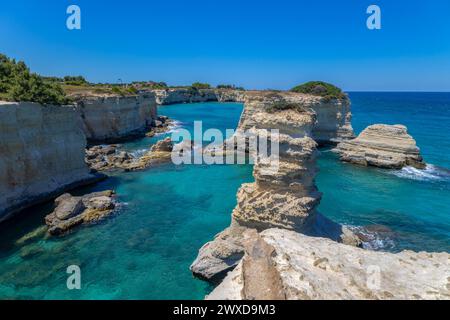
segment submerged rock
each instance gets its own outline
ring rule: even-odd
[[[277,229],[269,229],[253,236],[253,241],[246,244],[245,256],[239,264],[206,299],[254,299],[258,300],[273,299],[306,300],[315,299],[450,299],[450,255],[446,253],[432,253],[405,251],[396,254],[370,251],[338,243],[328,239],[311,237],[287,230]]]
[[[116,207],[116,203],[114,197],[114,191],[110,190],[91,193],[80,197],[76,197],[69,194],[64,194],[55,200],[56,207],[54,211],[45,217],[45,221],[48,227],[48,233],[52,235],[59,235],[68,231],[78,225],[86,223],[91,223],[99,221],[110,215]]]
[[[416,141],[407,132],[407,128],[402,125],[394,125],[376,124],[368,127],[355,139],[342,142],[333,150],[339,154],[341,160],[352,163],[367,166],[373,166],[391,169],[399,169],[406,166],[412,166],[416,168],[422,169],[426,167],[420,154],[420,150],[416,145]]]

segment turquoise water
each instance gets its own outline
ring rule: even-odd
[[[0,227],[0,298],[77,299],[202,299],[211,289],[207,283],[193,278],[188,268],[196,256],[200,247],[230,223],[231,212],[236,203],[236,191],[242,183],[252,180],[251,166],[236,166],[224,165],[210,166],[188,165],[176,167],[170,164],[140,172],[117,174],[94,188],[88,188],[79,192],[112,188],[116,190],[122,205],[116,217],[97,225],[80,228],[65,237],[48,239],[41,237],[25,245],[15,244],[19,238],[42,225],[44,215],[51,210],[51,205],[25,213],[31,219],[16,219]],[[204,103],[191,105],[176,105],[161,107],[160,113],[183,121],[180,125],[188,129],[192,128],[192,121],[202,119],[204,128],[236,128],[243,104]],[[82,290],[69,291],[66,287],[66,267],[72,264],[80,265],[82,273]],[[163,136],[148,138],[125,145],[128,150],[140,150]]]
[[[231,212],[236,203],[235,193],[242,182],[252,181],[251,166],[175,166],[168,164],[145,171],[130,173],[117,173],[97,186],[77,191],[80,193],[111,188],[117,191],[121,205],[118,214],[98,225],[79,228],[64,237],[48,239],[41,234],[26,242],[20,240],[23,236],[42,228],[44,216],[53,209],[51,204],[27,211],[23,215],[0,226],[0,298],[23,299],[200,299],[212,289],[208,284],[192,277],[188,268],[202,245],[229,224]],[[407,124],[422,150],[426,161],[435,166],[423,171],[388,171],[360,167],[339,163],[333,154],[324,149],[319,160],[320,172],[316,181],[324,195],[320,208],[321,212],[337,221],[355,226],[378,224],[390,227],[389,238],[379,242],[382,249],[395,251],[404,248],[419,250],[450,251],[450,176],[444,168],[450,168],[450,137],[448,128],[450,123],[450,94],[375,94],[352,93],[354,119],[353,126],[359,132],[367,125],[375,122]],[[241,104],[203,103],[160,107],[160,113],[181,121],[177,125],[192,130],[193,120],[203,120],[204,127],[224,129],[236,127],[242,108]],[[82,273],[82,290],[66,290],[66,267],[72,264],[80,265]],[[139,152],[165,136],[151,137],[123,145],[125,149]]]
[[[382,241],[375,241],[374,247],[394,251],[406,249],[450,252],[450,170],[450,97],[450,93],[351,93],[353,119],[352,124],[357,134],[370,124],[379,123],[395,124],[399,123],[407,125],[409,133],[415,138],[425,160],[430,166],[425,170],[417,170],[410,168],[395,171],[370,168],[365,168],[339,162],[334,154],[323,149],[319,162],[320,172],[317,179],[318,188],[324,193],[319,210],[335,221],[355,226],[379,224],[388,227],[390,231],[383,234],[388,237]]]

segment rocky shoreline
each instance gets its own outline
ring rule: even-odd
[[[131,153],[121,150],[121,144],[101,144],[91,146],[86,149],[85,161],[92,170],[100,171],[121,170],[130,171],[147,168],[150,164],[149,160],[146,166],[146,160],[150,157],[157,158],[157,155],[151,153],[151,151],[140,157],[134,157]],[[172,120],[164,116],[157,117],[149,131],[145,135],[152,138],[154,135],[167,132],[170,128]]]

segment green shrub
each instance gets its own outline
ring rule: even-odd
[[[220,84],[215,88],[220,89],[231,89],[236,90],[243,91],[246,90],[242,87],[237,87],[234,85],[224,84]]]
[[[129,86],[127,89],[128,93],[132,94],[134,95],[138,93],[137,87],[136,89],[134,86]]]
[[[198,90],[199,89],[208,89],[212,87],[209,84],[205,83],[196,82],[192,84],[191,87]]]
[[[288,110],[293,110],[301,112],[307,111],[307,109],[302,105],[298,103],[289,103],[285,101],[276,101],[266,108],[267,113],[274,113],[279,111]]]
[[[22,101],[37,102],[43,104],[52,104],[59,105],[68,103],[68,100],[60,84],[53,79],[49,80],[30,71],[23,61],[16,62],[14,59],[9,59],[6,55],[0,54],[0,98],[10,101]]]
[[[220,89],[234,89],[235,87],[234,85],[220,84],[215,88]]]
[[[85,79],[84,77],[80,76],[65,76],[63,80],[64,82],[64,84],[71,85],[80,86],[89,84]]]
[[[111,88],[111,92],[115,94],[121,95],[122,96],[124,95],[124,91],[118,86],[114,86]]]
[[[347,95],[339,88],[331,84],[325,82],[319,81],[311,81],[293,88],[289,91],[300,93],[310,94],[318,96],[322,96],[328,100],[337,99],[347,99]]]

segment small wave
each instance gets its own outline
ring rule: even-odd
[[[426,181],[446,180],[450,179],[450,170],[436,166],[428,163],[425,169],[419,169],[412,167],[405,167],[400,170],[391,171],[393,172],[391,173],[401,178],[406,178],[415,180]]]
[[[390,250],[395,248],[395,243],[394,239],[395,235],[393,232],[388,229],[381,229],[378,231],[370,230],[370,226],[366,227],[356,226],[346,226],[351,230],[359,237],[362,242],[362,246],[364,249],[376,251],[383,250]]]
[[[133,151],[129,153],[133,158],[139,158],[143,156],[146,152],[148,152],[149,149],[147,149],[143,148],[145,149],[140,149]]]
[[[183,127],[183,123],[179,121],[175,120],[173,120],[168,126],[168,130],[160,133],[158,133],[154,136],[159,136],[173,133],[177,131],[178,130]]]

